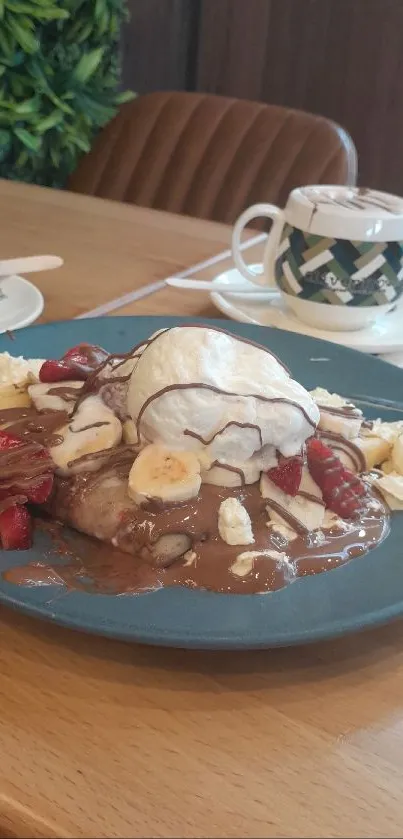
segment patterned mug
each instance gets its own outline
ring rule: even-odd
[[[292,191],[284,211],[271,204],[257,204],[247,209],[239,218],[234,226],[232,248],[235,265],[245,278],[260,286],[277,284],[286,303],[299,319],[312,326],[334,330],[355,330],[363,328],[394,307],[403,293],[403,199],[386,193],[365,188],[330,186],[308,186]],[[259,216],[269,217],[273,222],[265,251],[263,274],[256,274],[245,264],[240,247],[242,231],[248,223]]]

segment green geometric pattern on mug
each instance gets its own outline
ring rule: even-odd
[[[380,306],[397,300],[403,292],[403,242],[365,242],[331,238],[307,233],[286,223],[278,249],[275,266],[276,282],[285,293],[299,298],[332,305],[367,306]]]

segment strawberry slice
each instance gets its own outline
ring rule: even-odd
[[[342,518],[349,519],[356,517],[362,509],[363,498],[367,493],[367,489],[364,483],[350,470],[344,466],[340,460],[334,453],[331,448],[327,446],[319,439],[313,437],[308,440],[306,444],[308,468],[313,479],[322,491],[323,499],[327,507]]]
[[[46,475],[43,477],[36,481],[32,481],[30,485],[24,489],[28,502],[35,504],[41,504],[47,501],[51,493],[53,486],[53,475]]]
[[[3,476],[0,471],[0,499],[12,497],[16,495],[24,496],[26,500],[32,503],[44,503],[50,495],[53,484],[53,463],[47,450],[39,444],[31,444],[4,431],[0,431],[0,452],[10,452],[7,465],[8,473]]]
[[[274,467],[267,471],[267,475],[272,482],[282,490],[293,497],[297,495],[301,482],[303,461],[301,456],[297,456],[288,458],[280,456],[278,466]]]
[[[3,549],[8,550],[25,550],[30,548],[32,543],[32,524],[30,515],[25,506],[18,505],[14,505],[9,507],[0,513],[0,536]]]
[[[100,346],[83,343],[69,349],[60,360],[52,359],[44,362],[41,368],[39,376],[41,382],[46,383],[52,383],[72,379],[84,381],[108,358],[109,353]]]
[[[52,383],[74,379],[74,377],[71,365],[64,361],[52,360],[47,360],[42,364],[39,375],[40,381],[43,383]]]

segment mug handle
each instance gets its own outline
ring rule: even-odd
[[[240,216],[235,223],[232,236],[232,253],[235,265],[238,270],[246,279],[259,286],[274,286],[274,272],[275,252],[279,242],[281,234],[285,221],[285,216],[283,211],[275,205],[260,203],[247,208]],[[262,275],[252,271],[243,259],[241,248],[241,238],[244,227],[251,221],[258,217],[266,217],[273,220],[273,224],[271,228],[265,250]]]

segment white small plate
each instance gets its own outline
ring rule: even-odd
[[[44,299],[42,294],[37,287],[23,277],[14,275],[0,280],[0,333],[13,330],[27,326],[37,319],[43,311],[44,305]]]
[[[403,350],[403,304],[377,320],[372,326],[358,331],[338,332],[313,328],[298,320],[286,307],[281,297],[268,300],[265,290],[257,289],[256,294],[245,295],[234,293],[227,294],[212,292],[210,296],[213,303],[220,311],[233,320],[277,328],[333,342],[354,349],[373,354],[398,352]],[[242,276],[238,270],[234,268],[216,277],[212,283],[239,283],[240,287],[251,286]],[[255,271],[258,266],[251,266]]]

